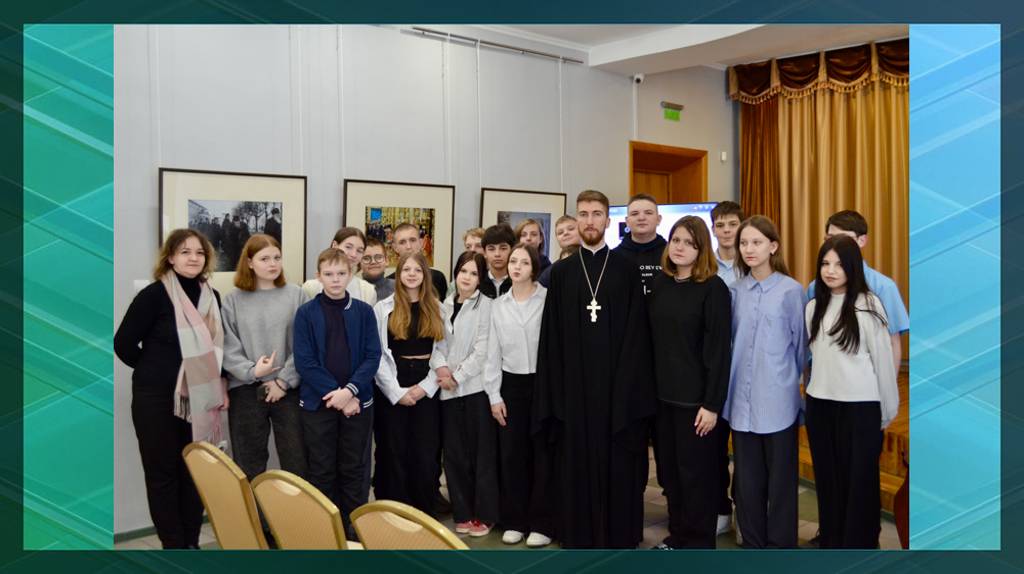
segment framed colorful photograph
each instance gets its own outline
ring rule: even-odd
[[[480,226],[485,228],[498,223],[507,223],[513,228],[525,219],[532,219],[540,223],[543,236],[542,251],[553,261],[557,260],[559,253],[558,245],[553,236],[554,225],[558,218],[566,214],[567,196],[563,193],[490,188],[482,188]]]
[[[281,244],[285,278],[291,283],[301,283],[305,276],[306,203],[307,182],[305,176],[227,172],[166,168],[159,168],[160,213],[159,240],[161,244],[172,230],[185,227],[200,231],[210,240],[216,257],[215,270],[211,283],[222,295],[234,289],[233,277],[244,244],[251,235],[261,233],[271,235]]]
[[[410,223],[418,227],[424,253],[431,267],[442,271],[446,276],[450,275],[453,258],[453,234],[455,186],[448,185],[345,179],[344,187],[343,225],[363,229],[368,237],[374,237],[390,247],[393,232],[401,223]],[[391,249],[386,249],[389,269],[397,264],[397,257]]]

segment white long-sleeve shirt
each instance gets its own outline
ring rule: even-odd
[[[464,397],[483,391],[483,376],[484,366],[487,360],[488,342],[493,301],[478,290],[473,296],[464,301],[458,314],[453,322],[451,318],[454,311],[454,302],[456,295],[455,291],[443,302],[442,313],[446,335],[442,353],[443,358],[435,368],[446,366],[452,371],[452,376],[457,383],[455,390],[451,391],[441,389],[441,400]]]
[[[885,318],[885,311],[878,297],[871,293],[858,295],[856,303],[860,340],[860,345],[855,354],[845,353],[836,342],[837,337],[827,334],[837,321],[845,295],[831,297],[816,338],[809,345],[813,360],[810,380],[806,393],[815,398],[843,402],[880,401],[881,428],[886,428],[897,415],[899,403],[899,396],[889,331],[878,318],[867,310],[872,309]],[[805,321],[809,334],[816,301],[812,299],[805,308]]]
[[[535,292],[524,302],[516,302],[511,289],[495,300],[492,307],[486,366],[484,370],[484,388],[492,405],[503,402],[501,395],[501,385],[502,371],[517,374],[530,374],[536,372],[540,330],[547,290],[537,282]]]

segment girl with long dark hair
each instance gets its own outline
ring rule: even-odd
[[[836,235],[825,241],[818,253],[814,299],[807,304],[805,315],[813,361],[810,381],[806,390],[806,425],[814,469],[820,525],[820,548],[877,548],[880,509],[879,458],[882,444],[880,432],[896,417],[899,398],[886,317],[881,301],[867,287],[860,247],[847,235]]]

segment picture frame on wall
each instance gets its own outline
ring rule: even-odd
[[[554,229],[557,219],[566,214],[567,204],[567,197],[565,193],[492,188],[483,187],[481,194],[480,226],[485,228],[498,223],[507,223],[514,229],[518,223],[525,219],[534,219],[540,223],[544,239],[542,251],[552,262],[557,260],[560,250],[554,236]]]
[[[343,194],[343,225],[362,229],[368,237],[374,237],[389,247],[394,229],[401,223],[411,223],[419,227],[423,251],[430,266],[450,276],[454,257],[453,248],[455,186],[420,183],[345,179]],[[398,258],[392,249],[386,248],[388,268],[395,268]]]
[[[211,285],[223,295],[234,289],[234,274],[245,241],[253,234],[264,233],[273,236],[281,245],[284,276],[289,283],[301,284],[305,280],[307,180],[305,176],[166,168],[160,167],[159,172],[159,244],[176,228],[194,228],[207,236],[214,248],[216,259]],[[225,224],[226,217],[231,223]]]

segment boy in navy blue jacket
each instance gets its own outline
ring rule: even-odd
[[[369,491],[369,465],[373,419],[374,378],[380,362],[381,350],[374,313],[369,305],[347,295],[346,288],[354,272],[344,252],[333,248],[322,251],[317,260],[317,276],[323,285],[323,292],[297,309],[294,325],[293,353],[295,366],[301,379],[299,390],[304,436],[308,452],[308,477],[311,483],[340,508],[348,539],[357,538],[348,517],[354,509],[367,502]]]

